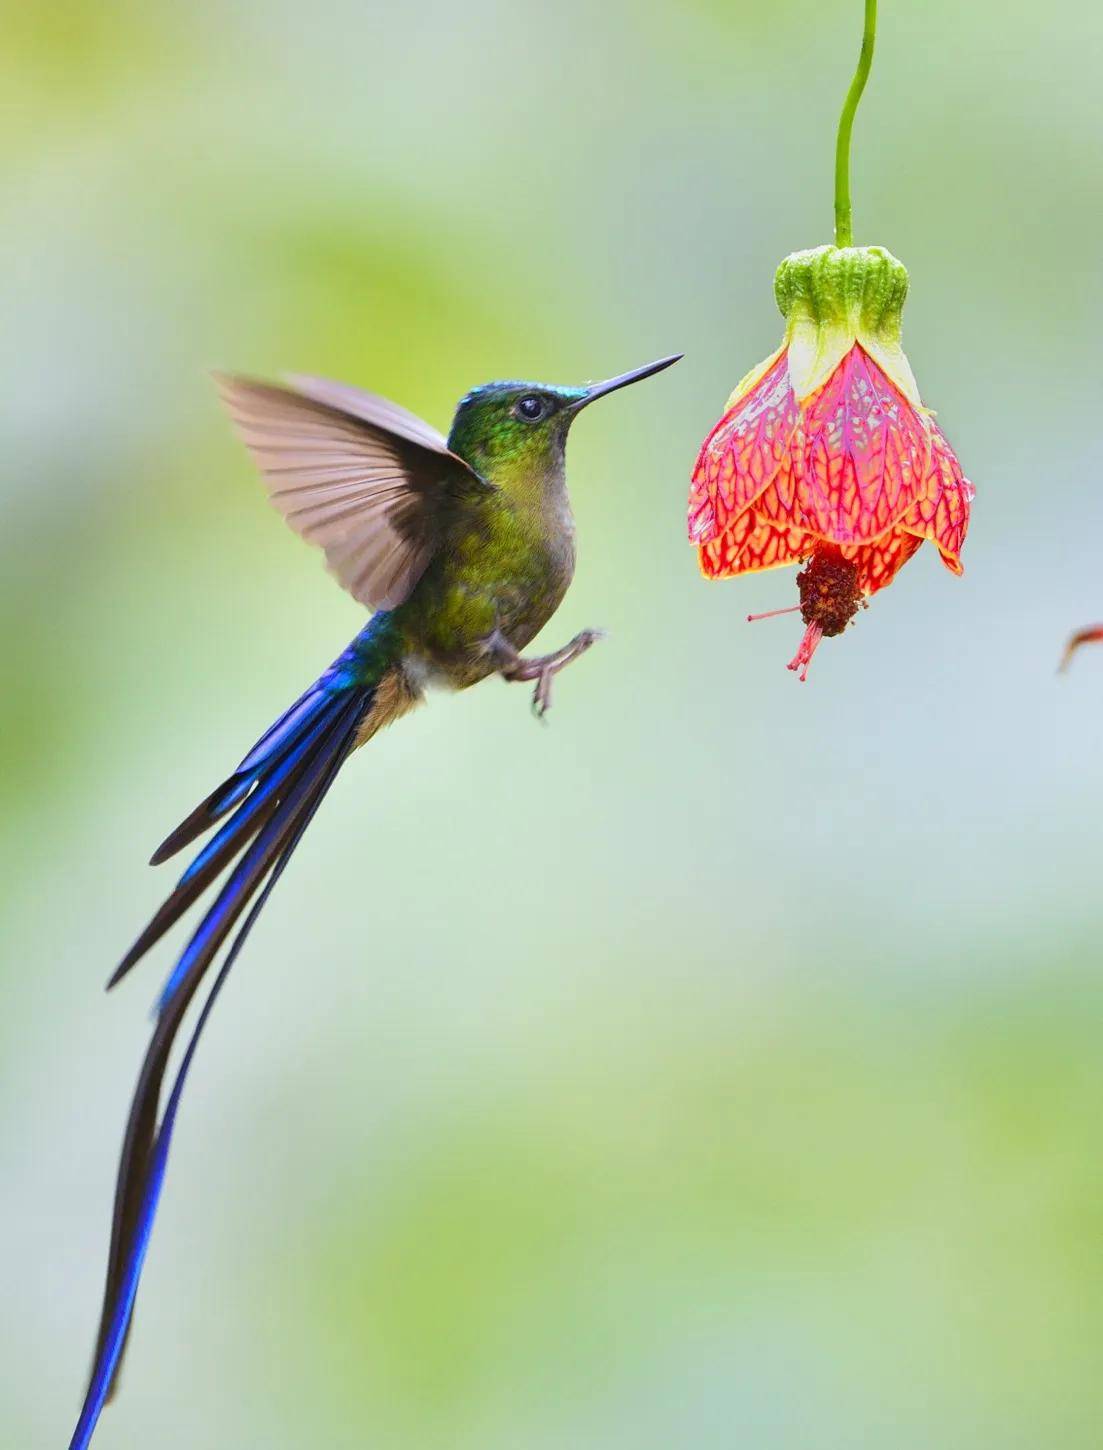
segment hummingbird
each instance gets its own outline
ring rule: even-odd
[[[106,1279],[92,1374],[69,1450],[86,1450],[118,1375],[182,1094],[205,1023],[245,939],[342,765],[353,751],[421,702],[429,686],[464,689],[493,675],[533,685],[533,711],[545,718],[557,674],[593,646],[601,632],[588,628],[548,655],[521,653],[559,608],[575,569],[575,529],[566,488],[565,443],[573,421],[588,404],[673,365],[676,354],[596,384],[568,387],[500,380],[475,388],[460,400],[447,438],[411,412],[381,397],[335,381],[294,375],[284,387],[233,375],[215,375],[233,425],[258,466],[273,504],[299,536],[324,550],[330,571],[372,615],[355,639],[257,741],[234,771],[160,844],[150,864],[160,865],[220,823],[115,970],[107,986],[114,986],[211,886],[222,885],[171,970],[155,1008],[155,1025],[133,1096],[118,1169]],[[170,1052],[195,993],[222,956],[167,1096],[164,1090]]]

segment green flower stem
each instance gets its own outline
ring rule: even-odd
[[[865,0],[865,13],[862,43],[857,67],[845,100],[840,117],[837,137],[835,175],[835,245],[840,248],[852,246],[852,212],[850,196],[850,146],[854,117],[870,71],[874,50],[877,14],[877,0]]]

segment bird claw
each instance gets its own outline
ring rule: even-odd
[[[604,636],[604,630],[588,629],[580,632],[566,645],[547,655],[529,659],[522,658],[498,630],[480,643],[482,651],[496,660],[499,671],[508,682],[536,681],[531,708],[536,718],[546,723],[546,716],[552,702],[552,683],[555,675]]]
[[[581,631],[566,646],[550,655],[530,662],[533,667],[539,667],[531,707],[534,715],[542,724],[547,724],[547,712],[551,708],[553,679],[557,673],[588,650],[606,634],[603,630],[591,628]]]
[[[551,704],[551,696],[550,677],[541,677],[534,691],[531,704],[531,711],[535,719],[543,725],[549,724],[546,717]]]
[[[531,705],[531,709],[534,716],[540,723],[547,725],[547,711],[551,708],[552,694],[552,683],[555,672],[552,668],[542,672],[538,678],[533,694]]]
[[[607,631],[600,628],[589,628],[580,632],[572,643],[578,645],[578,653],[582,653],[589,649],[593,644],[607,637]]]

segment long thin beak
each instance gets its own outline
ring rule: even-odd
[[[675,354],[630,371],[606,381],[594,384],[589,387],[584,398],[574,406],[580,409],[595,400],[619,389],[630,385],[668,368],[681,359],[682,354]]]

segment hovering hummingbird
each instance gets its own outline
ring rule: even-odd
[[[591,386],[567,387],[501,380],[476,388],[460,401],[448,438],[393,402],[341,383],[295,376],[288,388],[221,374],[216,379],[234,425],[264,476],[272,502],[301,537],[324,548],[329,567],[349,593],[375,613],[348,647],[254,745],[235,770],[171,833],[151,858],[159,865],[232,813],[201,850],[119,965],[108,986],[116,984],[220,875],[225,883],[176,962],[158,1001],[154,1032],[136,1085],[119,1164],[104,1298],[92,1376],[69,1450],[85,1450],[118,1373],[182,1091],[207,1017],[246,936],[345,759],[380,729],[416,706],[431,683],[462,690],[492,675],[534,683],[533,708],[542,717],[551,705],[553,679],[600,637],[588,629],[548,655],[525,657],[521,652],[555,613],[571,581],[575,564],[575,531],[565,483],[565,442],[573,420],[591,402],[671,366],[678,354]],[[202,1008],[158,1121],[169,1054],[189,1005],[221,948],[240,921]]]

